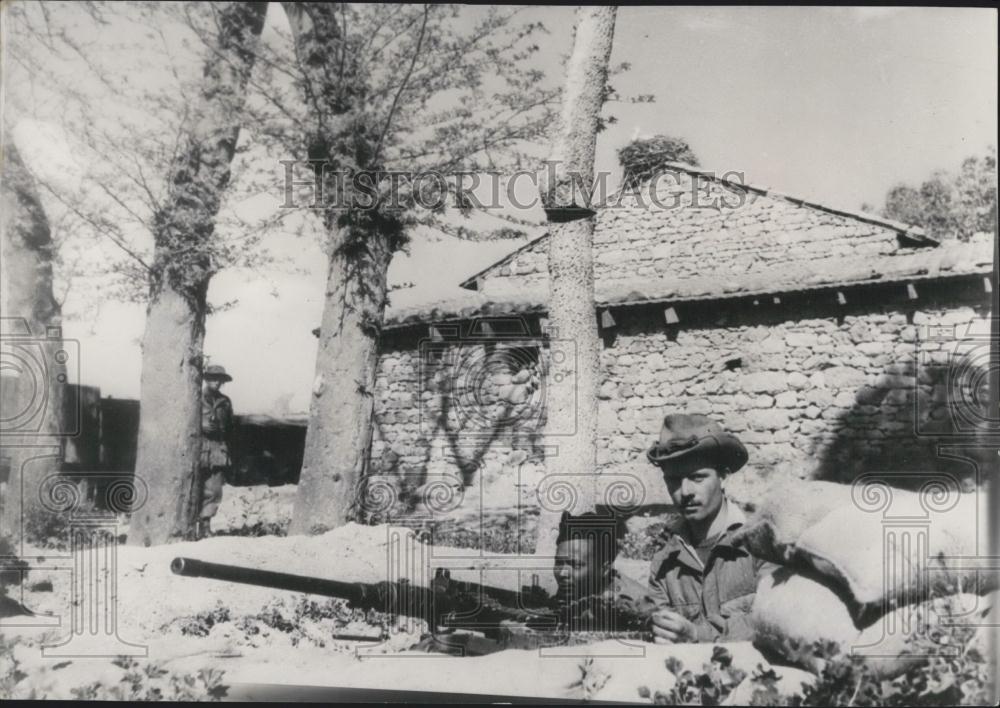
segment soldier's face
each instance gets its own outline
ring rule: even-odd
[[[557,546],[554,573],[560,595],[578,598],[601,590],[600,586],[604,573],[604,569],[594,556],[592,543],[586,539],[573,539],[560,542]]]
[[[693,460],[676,464],[664,472],[665,482],[674,504],[687,521],[696,522],[712,519],[720,509],[723,499],[722,477],[718,471],[704,461]]]
[[[210,390],[214,392],[218,392],[223,382],[219,380],[215,379],[207,380],[205,382],[206,389]]]

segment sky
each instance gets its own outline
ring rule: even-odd
[[[623,97],[654,94],[655,103],[615,103],[607,108],[618,120],[598,137],[597,169],[618,174],[616,151],[634,137],[662,134],[686,138],[706,170],[743,172],[745,181],[837,207],[856,210],[865,202],[879,206],[886,191],[898,181],[918,183],[937,169],[956,170],[964,157],[983,153],[997,135],[997,27],[995,10],[985,9],[919,8],[855,8],[623,7],[618,10],[612,64],[628,62],[632,67],[613,81]],[[235,376],[227,388],[238,414],[307,411],[316,347],[311,331],[319,323],[326,270],[318,242],[278,235],[267,245],[296,264],[297,272],[278,267],[259,273],[228,271],[216,277],[209,292],[212,303],[238,300],[237,306],[208,318],[206,352]],[[80,340],[80,380],[116,397],[139,397],[140,353],[144,307],[109,301],[76,313],[71,290],[66,307],[65,335]],[[416,282],[418,287],[456,284],[498,258],[506,246],[479,247],[424,233],[415,239],[410,255],[398,254],[390,271],[390,282]],[[540,39],[539,66],[551,81],[561,81],[561,58],[571,50],[573,7],[552,6],[526,9],[525,19],[543,21],[549,32]],[[64,136],[38,121],[18,124],[15,137],[32,170],[51,170]],[[466,8],[471,20],[482,8]],[[283,19],[272,9],[269,23]],[[280,190],[279,170],[275,171],[275,191]]]
[[[633,131],[684,136],[707,169],[744,171],[748,181],[846,208],[857,208],[864,202],[880,204],[885,191],[897,181],[919,181],[938,168],[954,169],[968,154],[976,154],[995,141],[997,109],[996,15],[993,11],[938,8],[664,8],[634,7],[620,9],[612,60],[630,62],[633,68],[623,79],[623,86],[657,96],[654,104],[629,106],[618,126],[600,139],[600,163],[611,164],[616,146],[628,140]]]

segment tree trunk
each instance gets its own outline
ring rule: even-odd
[[[196,475],[200,449],[200,388],[201,356],[204,337],[205,304],[191,301],[181,292],[169,287],[160,287],[159,292],[151,293],[143,341],[138,448],[135,474],[143,479],[149,494],[144,506],[132,512],[128,537],[131,544],[147,546],[187,538],[197,515],[198,495]]]
[[[190,537],[200,504],[197,470],[200,453],[200,384],[208,286],[213,273],[211,239],[239,136],[246,86],[255,58],[255,46],[263,28],[267,3],[228,2],[215,4],[218,33],[215,46],[206,60],[203,84],[192,130],[185,137],[171,170],[169,198],[154,219],[155,248],[144,337],[140,401],[141,407],[136,475],[143,478],[149,495],[142,509],[133,510],[129,533],[129,544],[146,546]]]
[[[380,216],[376,211],[327,211],[323,217],[328,236],[329,267],[305,447],[290,534],[317,533],[343,525],[354,516],[372,436],[375,377],[379,342],[386,303],[388,266],[399,239],[400,225],[393,218]],[[375,126],[352,123],[360,86],[330,75],[329,58],[342,48],[337,4],[283,3],[292,30],[299,67],[309,87],[308,95],[317,125],[305,140],[309,159],[326,161],[330,167],[345,169],[347,165],[363,165],[373,169],[368,131]],[[324,194],[334,194],[332,185],[325,185]]]
[[[319,533],[342,525],[351,519],[359,493],[371,439],[378,346],[387,298],[387,273],[393,250],[386,234],[375,230],[364,239],[362,253],[347,247],[347,230],[339,230],[332,246],[303,462],[289,533]]]
[[[554,351],[565,348],[573,374],[561,377],[553,375],[560,366],[552,363],[545,380],[547,408],[544,443],[558,447],[546,458],[547,486],[560,479],[551,475],[571,475],[564,481],[577,486],[569,504],[550,503],[566,495],[553,493],[548,500],[543,486],[536,555],[554,555],[555,537],[561,512],[581,513],[593,509],[598,502],[596,474],[597,396],[599,381],[599,341],[595,311],[592,245],[594,226],[593,211],[585,196],[593,183],[596,137],[604,99],[616,14],[615,7],[580,7],[577,14],[573,51],[569,61],[560,124],[541,191],[542,204],[546,211],[549,233],[549,324]]]
[[[63,391],[66,379],[58,380],[64,368],[60,365],[62,342],[60,328],[61,308],[53,294],[53,247],[50,228],[33,180],[13,143],[9,138],[4,141],[0,182],[0,255],[2,287],[0,294],[0,408],[0,460],[6,476],[6,488],[0,503],[0,536],[9,538],[16,553],[21,554],[26,518],[54,512],[40,505],[40,493],[43,480],[58,471],[62,453],[60,439]]]

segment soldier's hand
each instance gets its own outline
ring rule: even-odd
[[[694,624],[673,610],[660,609],[651,616],[651,627],[654,639],[654,643],[663,644],[687,642],[693,640],[695,633],[695,628]]]

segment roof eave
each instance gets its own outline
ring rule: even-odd
[[[968,271],[941,273],[902,273],[883,277],[841,282],[831,282],[792,286],[779,289],[740,290],[727,293],[715,293],[700,295],[670,295],[648,298],[595,298],[594,308],[626,308],[670,303],[675,304],[743,299],[767,296],[842,290],[846,291],[869,286],[887,285],[910,282],[943,281],[992,275],[992,266],[982,266]],[[387,330],[396,330],[422,325],[458,322],[501,314],[508,316],[512,314],[542,314],[547,312],[547,304],[538,302],[526,303],[511,303],[499,308],[496,303],[488,303],[490,310],[478,308],[471,312],[457,312],[435,317],[432,313],[411,314],[398,321],[387,322],[383,328]]]

